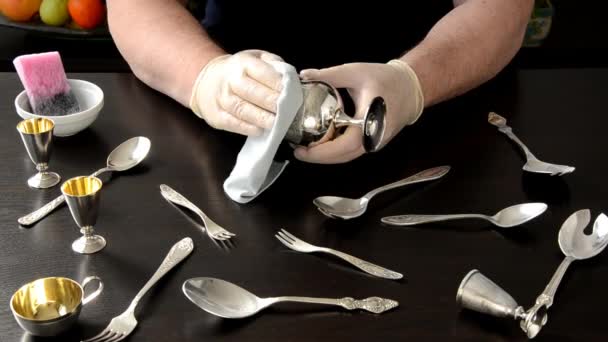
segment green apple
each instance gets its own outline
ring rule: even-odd
[[[41,19],[45,24],[55,26],[61,26],[65,24],[69,19],[69,14],[67,4],[69,0],[43,0],[39,10]]]

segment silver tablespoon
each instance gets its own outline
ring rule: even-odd
[[[590,221],[590,211],[587,209],[577,211],[573,214],[565,221],[560,229],[558,239],[560,248],[565,256],[546,288],[536,300],[534,307],[533,307],[524,314],[525,319],[520,322],[520,326],[529,338],[534,338],[547,322],[547,309],[552,306],[554,297],[560,282],[568,267],[575,260],[581,260],[591,258],[603,251],[608,244],[608,217],[601,213],[596,219],[593,226],[593,230],[590,235],[585,235],[584,230]]]
[[[105,172],[112,171],[124,171],[132,168],[140,163],[147,155],[151,147],[151,143],[149,139],[145,137],[134,137],[122,143],[109,154],[106,167],[100,169],[91,175],[96,177]],[[65,197],[61,195],[37,210],[18,219],[19,224],[26,226],[32,225],[46,216],[56,208],[65,202]]]
[[[397,301],[375,297],[359,300],[348,297],[339,299],[322,298],[300,297],[286,297],[260,298],[246,290],[232,283],[220,279],[201,277],[186,280],[183,284],[182,289],[186,297],[200,308],[214,315],[225,318],[243,318],[251,316],[272,305],[281,302],[294,302],[331,305],[340,306],[348,310],[360,309],[379,314],[399,306]]]
[[[409,226],[426,223],[469,218],[486,220],[499,227],[508,228],[520,225],[531,220],[545,212],[547,208],[546,203],[525,203],[508,207],[500,211],[493,216],[477,214],[462,214],[440,215],[401,215],[384,217],[380,220],[386,224],[397,226]]]
[[[355,218],[364,214],[367,208],[368,203],[372,197],[382,192],[399,187],[426,181],[434,180],[440,178],[449,172],[451,166],[442,166],[428,169],[402,180],[380,187],[369,192],[362,197],[356,199],[333,196],[322,196],[314,199],[313,202],[322,213],[330,218],[349,219]]]

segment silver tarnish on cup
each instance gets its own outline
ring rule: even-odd
[[[93,227],[96,223],[98,215],[101,193],[102,183],[99,178],[92,176],[80,176],[69,179],[61,185],[61,190],[66,200],[73,218],[78,226],[83,236],[73,242],[72,247],[73,251],[83,254],[91,254],[99,251],[106,246],[106,240],[101,236],[95,235]]]
[[[52,151],[52,144],[54,125],[52,120],[44,118],[34,118],[23,120],[17,124],[16,128],[20,135],[29,156],[32,161],[36,166],[38,173],[28,179],[28,185],[33,188],[49,188],[59,183],[61,178],[57,173],[48,171],[48,165]]]

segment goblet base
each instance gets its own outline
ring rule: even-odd
[[[72,247],[72,251],[82,254],[90,254],[95,253],[103,249],[106,245],[106,241],[102,236],[96,235],[91,235],[89,236],[83,236],[73,242]]]
[[[43,171],[44,172],[39,172],[33,176],[29,178],[27,182],[30,187],[39,189],[43,189],[52,187],[56,185],[60,182],[61,178],[57,173],[53,172],[49,172]]]

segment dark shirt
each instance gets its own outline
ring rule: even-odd
[[[407,1],[400,0],[344,1],[340,0],[274,1],[207,0],[202,23],[212,38],[228,52],[233,53],[247,49],[260,49],[275,53],[298,69],[310,67],[320,68],[350,62],[383,62],[398,57],[421,41],[436,22],[454,7],[452,0],[429,0]]]

